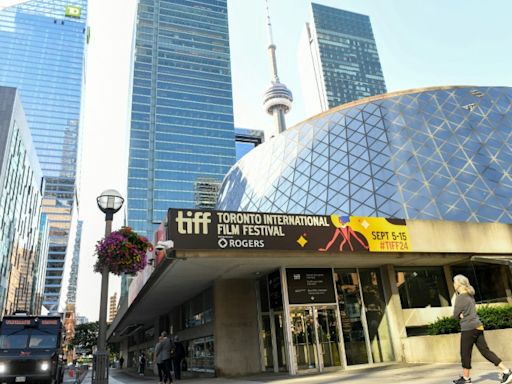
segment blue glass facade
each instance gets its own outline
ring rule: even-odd
[[[77,156],[86,36],[87,0],[74,0],[70,2],[66,0],[33,0],[19,5],[6,8],[0,11],[0,85],[16,86],[20,91],[22,101],[46,183],[46,188],[43,204],[43,211],[47,213],[50,227],[49,238],[49,256],[45,289],[45,306],[50,309],[55,309],[59,303],[69,235],[75,202],[75,184],[77,172]]]
[[[512,87],[441,87],[392,93],[373,97],[333,109],[299,124],[254,149],[230,170],[221,188],[218,209],[224,210],[353,215],[461,221],[512,223],[512,181],[510,170],[512,159]]]
[[[302,65],[309,65],[312,69],[302,77],[304,92],[306,99],[313,97],[321,99],[322,111],[365,97],[386,93],[386,87],[375,41],[370,20],[368,16],[318,4],[312,3],[313,22],[307,25],[307,36],[301,44],[303,59]]]
[[[43,293],[36,288],[41,285],[38,277],[39,261],[46,260],[45,250],[39,247],[40,236],[39,232],[41,205],[44,186],[43,178],[17,90],[10,87],[0,87],[0,317],[6,314],[12,314],[16,309],[25,310],[35,314],[39,313],[41,303],[34,300],[34,293]]]
[[[134,67],[128,185],[128,224],[140,233],[152,238],[153,232],[164,217],[169,207],[183,208],[196,206],[198,191],[209,185],[219,185],[226,173],[235,161],[235,138],[233,122],[232,96],[227,8],[226,0],[139,0],[135,60]]]

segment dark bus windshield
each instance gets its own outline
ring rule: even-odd
[[[57,335],[36,329],[28,330],[30,329],[25,329],[13,332],[9,334],[4,334],[0,336],[0,349],[22,349],[26,348],[35,349],[40,349],[57,348]]]

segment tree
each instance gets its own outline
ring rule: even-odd
[[[93,346],[95,346],[97,343],[99,328],[99,321],[77,325],[75,329],[75,334],[74,338],[70,341],[70,347],[73,347],[77,350],[84,350],[88,354],[92,354]]]

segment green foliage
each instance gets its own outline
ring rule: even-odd
[[[93,348],[97,343],[98,334],[99,330],[99,324],[96,320],[96,322],[81,324],[76,326],[75,331],[75,335],[70,344],[77,349],[83,349],[87,354],[91,354]]]
[[[485,306],[478,308],[477,313],[484,326],[484,329],[495,329],[512,328],[512,305],[506,305],[497,307]]]
[[[452,317],[443,317],[438,319],[433,323],[429,324],[428,328],[429,330],[429,335],[447,334],[460,332],[460,328],[459,321]]]
[[[484,326],[484,329],[488,330],[497,329],[512,328],[512,305],[496,306],[490,306],[486,305],[478,308],[477,313]],[[429,334],[432,335],[447,334],[460,332],[460,328],[459,321],[451,317],[442,317],[444,318],[439,318],[433,323],[429,324]]]

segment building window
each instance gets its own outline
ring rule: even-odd
[[[475,302],[480,303],[507,302],[507,291],[511,286],[511,278],[509,268],[503,265],[483,263],[473,263],[472,262],[451,266],[452,276],[461,274],[467,277],[475,290]]]
[[[213,319],[213,292],[211,288],[210,288],[200,294],[184,304],[182,311],[184,317],[183,322],[185,328],[190,328],[205,324],[211,322]]]
[[[449,295],[444,272],[442,267],[396,267],[396,281],[400,296],[401,304],[403,309],[412,308],[441,307],[450,305]]]

